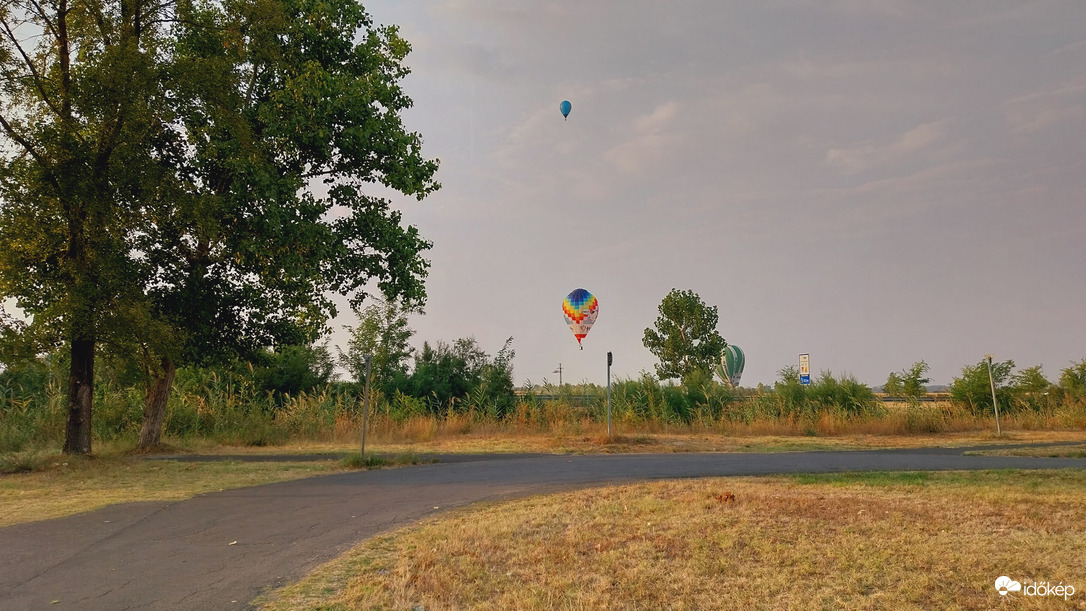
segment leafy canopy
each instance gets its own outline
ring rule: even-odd
[[[727,345],[717,330],[718,316],[717,306],[707,306],[695,292],[688,290],[673,289],[664,298],[659,306],[659,315],[653,328],[645,328],[642,344],[661,361],[655,367],[657,375],[662,379],[675,378],[684,379],[695,371],[710,372]]]

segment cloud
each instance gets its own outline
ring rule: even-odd
[[[846,148],[832,148],[826,151],[826,162],[840,169],[847,174],[855,174],[871,169],[898,163],[916,156],[920,152],[931,149],[947,140],[947,128],[950,121],[943,120],[921,124],[900,135],[896,140],[888,144],[865,143]]]
[[[1031,134],[1070,123],[1077,123],[1081,133],[1081,126],[1086,116],[1084,109],[1084,103],[1086,96],[1086,85],[1072,84],[1023,96],[1005,102],[1002,106],[1005,123],[1012,134],[1017,135]]]
[[[628,132],[634,135],[631,139],[622,142],[604,152],[604,159],[615,168],[622,172],[631,174],[641,172],[659,164],[675,152],[681,137],[667,128],[672,127],[680,105],[673,100],[660,105],[648,114],[637,117],[630,122]]]

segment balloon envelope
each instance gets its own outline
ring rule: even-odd
[[[560,110],[563,116],[568,118],[568,116],[571,110],[571,103],[567,100],[561,102],[560,106]]]
[[[717,373],[725,383],[734,388],[739,386],[741,377],[745,364],[745,354],[738,346],[732,345],[728,345],[722,353],[720,364],[716,369]]]
[[[570,293],[563,301],[562,308],[565,321],[575,335],[579,344],[587,334],[596,320],[598,313],[598,299],[585,289],[578,288]]]

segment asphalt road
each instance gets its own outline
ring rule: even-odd
[[[566,456],[488,456],[398,469],[352,472],[204,495],[181,502],[130,503],[70,517],[0,528],[0,611],[65,609],[214,611],[244,608],[263,591],[297,580],[315,566],[337,556],[367,537],[417,520],[435,512],[480,501],[496,500],[538,493],[638,480],[810,472],[938,470],[1086,468],[1086,459],[962,456],[963,448],[760,454],[736,453]]]

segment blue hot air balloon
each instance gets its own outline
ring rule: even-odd
[[[571,103],[567,100],[563,100],[560,105],[560,110],[564,118],[568,118],[568,116],[571,110]]]

